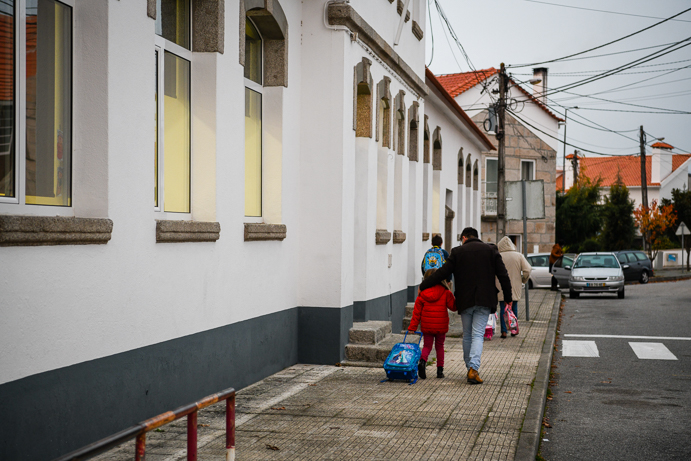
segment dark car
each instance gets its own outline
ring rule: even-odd
[[[621,264],[625,277],[625,281],[638,281],[644,284],[648,282],[650,277],[653,275],[652,264],[649,258],[644,252],[637,250],[624,250],[622,251],[614,252]]]
[[[562,288],[569,288],[569,280],[573,263],[578,254],[572,253],[565,254],[556,261],[552,267],[552,289],[559,287]]]

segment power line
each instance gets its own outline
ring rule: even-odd
[[[607,70],[590,70],[588,71],[562,72],[556,72],[548,74],[550,77],[559,76],[574,76],[607,72]],[[665,72],[671,70],[679,70],[687,68],[687,66],[671,69],[662,69],[638,72],[632,72],[620,73],[616,75],[629,75],[659,72]],[[691,59],[685,59],[671,62],[639,66],[637,65],[630,68],[635,69],[653,67],[657,67],[665,65],[673,64],[691,61]],[[532,76],[532,73],[513,73],[510,75]]]
[[[579,146],[567,142],[563,144],[573,147],[582,151],[592,153],[597,155],[606,156],[635,156],[639,154],[607,154],[583,148]],[[526,125],[538,131],[551,138],[561,142],[565,142],[556,137],[542,130],[527,122],[519,116],[514,112],[507,108],[508,111],[517,119]]]
[[[579,97],[592,99],[605,102],[618,104],[630,106],[650,109],[662,111],[667,111],[671,113],[691,113],[691,112],[680,111],[675,109],[671,109],[655,107],[636,104],[605,99],[589,95],[581,95],[573,92],[563,91],[563,93],[574,95]]]
[[[612,109],[596,108],[588,108],[584,107],[580,109],[583,110],[603,111],[610,112],[620,112],[635,113],[654,114],[677,115],[691,115],[691,112],[682,111],[672,112],[661,112],[647,111],[625,110]]]
[[[669,45],[675,42],[669,42],[669,43],[634,49],[621,51],[596,55],[583,57],[579,57],[568,59],[562,59],[561,62],[573,61],[596,58],[629,53],[639,51],[655,48],[661,48]]]
[[[558,4],[535,0],[524,0],[524,1],[549,5],[575,9],[591,11],[598,12],[621,15],[637,17],[653,19],[663,19],[665,18],[634,14],[630,13],[625,13],[613,11],[594,9],[591,8],[577,7],[569,5]],[[685,22],[691,22],[686,20],[674,19],[674,21]]]
[[[559,58],[540,62],[518,65],[513,65],[507,66],[512,68],[523,67],[530,67],[549,63],[559,61],[577,56],[605,47],[636,35],[662,24],[679,16],[691,10],[691,7],[683,11],[665,19],[645,28],[639,30],[633,33],[620,38],[595,47],[576,53]]]
[[[428,19],[430,27],[431,43],[432,48],[431,49],[431,56],[429,64],[427,64],[428,69],[430,67],[433,61],[434,57],[434,39],[433,28],[431,16],[430,14]],[[428,11],[431,11],[430,4],[430,0],[428,0]]]

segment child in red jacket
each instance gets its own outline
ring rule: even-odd
[[[420,361],[418,367],[418,374],[421,379],[426,379],[426,363],[434,343],[437,357],[437,378],[443,378],[444,354],[444,348],[445,336],[449,328],[449,317],[447,309],[456,311],[455,298],[445,283],[431,287],[419,293],[414,305],[414,309],[408,331],[415,332],[420,322],[424,340]],[[428,269],[424,275],[425,280],[437,269]]]

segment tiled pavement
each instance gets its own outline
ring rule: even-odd
[[[520,335],[514,338],[502,339],[497,335],[485,344],[480,375],[486,382],[482,385],[467,385],[461,338],[446,338],[445,379],[437,379],[434,367],[428,367],[428,379],[409,385],[403,382],[379,382],[386,377],[381,368],[370,368],[298,365],[286,369],[237,393],[237,420],[236,460],[324,459],[399,460],[513,460],[545,339],[559,292],[531,290],[531,321],[526,323],[523,305],[519,305]],[[185,460],[186,423],[184,419],[163,427],[163,431],[147,434],[146,460]],[[224,405],[215,405],[199,413],[199,459],[224,459]],[[96,458],[102,460],[134,459],[133,441]],[[535,402],[531,407],[542,408],[544,402]]]

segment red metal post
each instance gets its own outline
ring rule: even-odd
[[[187,416],[187,461],[197,461],[197,411],[194,411]]]
[[[234,392],[226,401],[226,461],[233,461],[235,457],[235,395]]]
[[[146,435],[146,431],[137,436],[136,440],[135,451],[135,461],[145,461],[145,451]]]

